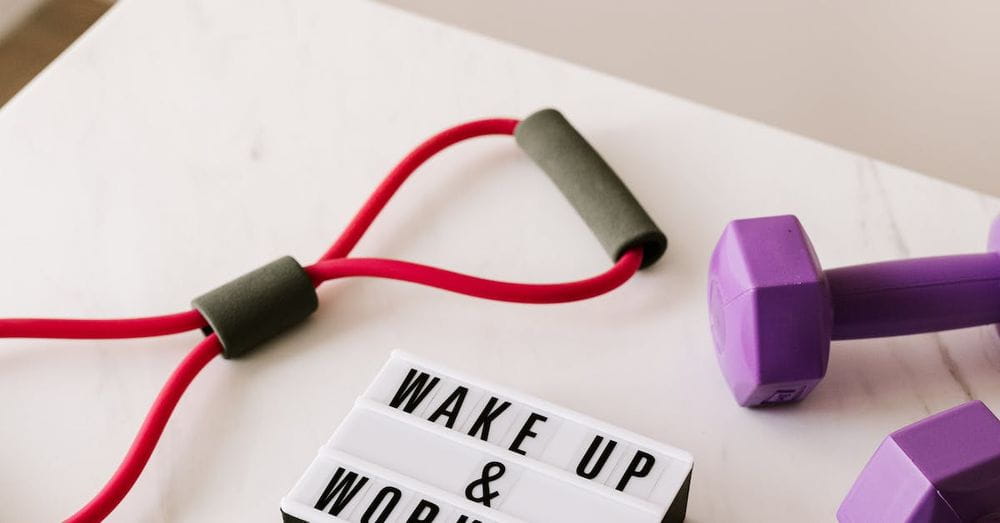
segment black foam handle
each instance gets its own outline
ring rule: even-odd
[[[657,261],[667,249],[667,239],[615,172],[575,128],[556,109],[544,109],[531,115],[520,122],[515,131],[516,142],[552,180],[588,225],[610,256],[616,261],[626,252],[636,247],[643,248],[642,268],[647,267]]]
[[[223,356],[227,358],[239,357],[269,339],[304,320],[318,308],[318,300],[312,280],[298,262],[291,257],[285,256],[233,280],[193,300],[192,304],[209,323],[206,334],[213,332],[217,334],[223,347]]]

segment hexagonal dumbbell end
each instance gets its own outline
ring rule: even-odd
[[[837,512],[838,520],[844,523],[880,522],[933,523],[985,522],[1000,521],[1000,421],[981,401],[973,401],[937,414],[893,433],[881,444],[856,481]]]
[[[709,304],[712,329],[717,355],[724,375],[738,402],[746,407],[799,400],[812,390],[826,372],[832,330],[832,309],[828,289],[811,244],[797,217],[786,215],[733,221],[727,226],[712,255],[709,274]]]

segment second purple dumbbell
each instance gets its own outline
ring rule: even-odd
[[[747,407],[802,400],[817,384],[826,372],[831,340],[893,336],[1000,323],[1000,220],[994,222],[987,253],[912,259],[822,270],[807,236],[797,218],[789,215],[733,221],[727,226],[712,255],[709,274],[709,304],[713,336],[720,366],[737,401]]]

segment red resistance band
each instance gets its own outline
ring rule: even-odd
[[[578,281],[550,284],[528,284],[494,281],[419,264],[389,259],[347,257],[379,213],[413,171],[439,151],[464,140],[485,135],[513,135],[519,120],[498,118],[473,121],[443,131],[418,146],[399,163],[376,189],[331,248],[315,263],[305,269],[317,287],[327,281],[348,277],[376,277],[410,282],[486,299],[522,303],[557,303],[581,300],[607,293],[627,281],[639,268],[642,262],[642,248],[627,251],[606,273]],[[186,389],[200,371],[222,351],[217,335],[211,333],[187,355],[169,377],[153,403],[130,448],[116,471],[96,496],[66,521],[77,523],[102,521],[115,509],[135,483],[150,457],[172,412]],[[207,322],[196,309],[180,313],[153,317],[101,320],[79,319],[0,319],[0,338],[49,338],[104,339],[149,337],[178,333],[205,327]]]

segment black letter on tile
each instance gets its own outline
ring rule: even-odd
[[[336,517],[349,504],[354,497],[368,481],[367,477],[361,476],[359,481],[359,475],[355,472],[348,472],[345,477],[345,469],[339,466],[321,495],[314,508],[321,511],[325,511],[328,504],[333,503],[328,513]]]
[[[453,428],[464,401],[468,392],[466,387],[459,386],[438,408],[428,419],[431,422],[435,422],[442,415],[447,418],[445,425],[448,428]]]
[[[510,402],[505,401],[498,407],[496,406],[499,401],[496,397],[491,397],[483,408],[478,417],[472,426],[468,434],[474,438],[481,429],[480,440],[488,441],[489,436],[490,424],[510,406]]]
[[[597,435],[589,447],[578,466],[576,472],[578,475],[587,479],[593,479],[597,477],[616,446],[617,442],[609,439],[607,444],[601,454],[596,463],[592,466],[590,471],[587,471],[587,466],[593,458],[604,439],[601,435]]]
[[[461,515],[457,521],[456,523],[482,523],[480,520],[476,519],[470,519],[469,516],[465,515]]]
[[[655,463],[655,456],[638,449],[636,453],[616,487],[617,490],[624,491],[631,478],[645,478],[651,471]]]
[[[371,502],[361,518],[361,523],[385,523],[402,497],[402,493],[399,489],[389,486],[382,488]],[[372,519],[375,513],[381,506],[386,497],[390,497],[385,507],[381,509],[376,519]]]
[[[429,501],[422,499],[414,509],[405,523],[431,523],[437,516],[440,508],[435,504]]]
[[[537,436],[537,434],[531,430],[533,426],[536,422],[546,422],[548,418],[546,416],[535,413],[531,413],[512,443],[509,450],[522,455],[526,455],[526,452],[519,448],[525,439]]]
[[[421,371],[417,376],[417,370],[411,368],[390,403],[390,407],[397,408],[406,400],[406,404],[402,410],[410,414],[416,408],[438,383],[440,380],[437,376],[431,379],[428,386],[427,379],[431,377],[427,374]],[[412,393],[412,397],[408,398]]]

